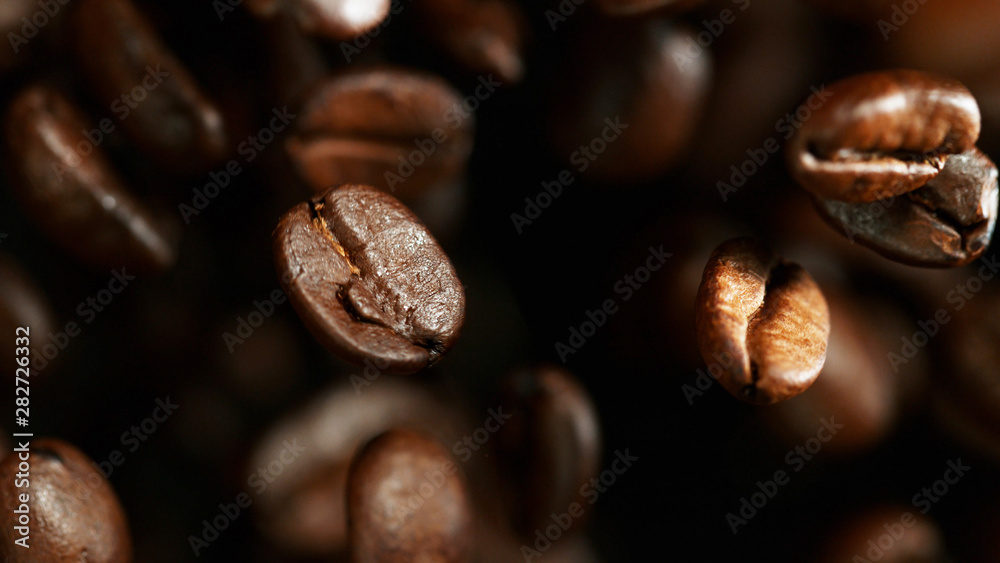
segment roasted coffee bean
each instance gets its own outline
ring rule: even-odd
[[[472,520],[465,486],[461,473],[446,449],[435,441],[421,434],[407,430],[392,430],[376,438],[362,449],[352,463],[348,480],[348,521],[352,562],[398,562],[421,561],[452,562],[466,561],[470,550]]]
[[[598,0],[597,4],[602,11],[609,15],[622,16],[629,16],[652,11],[666,7],[672,10],[678,11],[691,9],[705,0]]]
[[[391,196],[369,186],[349,185],[334,189],[292,209],[281,220],[275,233],[274,250],[281,282],[305,325],[329,351],[356,365],[365,365],[366,360],[385,365],[385,373],[413,373],[436,363],[456,341],[464,318],[465,293],[447,256],[416,216]]]
[[[266,486],[266,493],[255,502],[255,517],[258,530],[283,552],[329,557],[345,553],[347,549],[346,494],[348,468],[357,451],[368,441],[393,427],[404,427],[453,440],[451,428],[464,428],[455,408],[438,399],[427,389],[381,373],[374,364],[369,364],[363,371],[321,393],[319,397],[298,409],[289,417],[274,424],[255,447],[247,464],[249,473],[255,473],[282,456],[300,454],[282,472],[280,479],[254,481],[253,486]]]
[[[96,464],[74,447],[58,439],[38,439],[31,442],[27,460],[30,465],[30,487],[16,485],[21,479],[15,474],[28,472],[19,468],[23,452],[13,451],[0,463],[0,522],[0,559],[9,563],[32,562],[74,563],[82,561],[98,563],[126,563],[132,561],[132,547],[126,516],[112,488],[96,469]],[[25,504],[30,518],[29,549],[14,543],[21,537],[13,527],[20,525],[16,509]],[[25,503],[22,495],[28,495]]]
[[[389,13],[390,0],[246,0],[247,8],[260,18],[269,19],[279,14],[284,14],[293,18],[304,31],[336,40],[348,40],[359,36],[375,28]]]
[[[944,563],[951,561],[945,549],[943,534],[937,525],[918,511],[909,506],[878,506],[850,515],[830,533],[827,541],[817,554],[817,561],[824,563],[839,563],[847,561],[878,561],[882,563]]]
[[[80,65],[87,77],[100,106],[109,108],[111,112],[99,122],[121,127],[146,155],[168,171],[183,174],[202,174],[222,159],[228,150],[223,118],[220,112],[204,93],[189,72],[163,43],[152,26],[129,0],[84,0],[77,10],[77,49]]]
[[[31,37],[25,37],[24,32],[29,25],[31,16],[38,8],[38,4],[31,0],[6,0],[0,11],[0,35],[10,43],[0,50],[0,75],[12,69],[25,63],[31,46],[31,40],[37,36],[37,32]],[[38,27],[31,24],[36,30]]]
[[[890,259],[915,266],[948,267],[964,265],[978,259],[988,247],[996,224],[999,197],[997,168],[992,161],[975,148],[965,153],[948,157],[942,170],[922,187],[899,196],[867,203],[849,203],[827,199],[816,199],[816,205],[822,217],[850,240],[859,242]]]
[[[507,470],[514,527],[530,540],[536,530],[551,522],[551,514],[563,512],[575,501],[581,508],[590,506],[581,495],[581,488],[591,479],[600,473],[601,437],[597,412],[585,388],[567,371],[556,366],[544,365],[533,369],[515,373],[506,380],[501,405],[509,410],[511,417],[500,429],[500,457]],[[574,526],[575,531],[583,526]]]
[[[527,26],[519,5],[508,0],[432,0],[414,5],[421,10],[422,19],[418,27],[426,37],[472,74],[492,78],[494,74],[503,85],[511,85],[520,81],[524,73],[523,51]]]
[[[751,239],[743,238],[726,241],[716,249],[705,268],[696,303],[696,327],[699,346],[703,359],[709,364],[721,362],[716,358],[728,358],[732,360],[718,379],[729,392],[740,399],[757,404],[770,404],[790,398],[806,390],[815,380],[825,361],[830,325],[827,304],[818,286],[802,267],[773,257],[770,251]]]
[[[556,80],[547,124],[550,141],[560,157],[565,158],[573,169],[601,181],[639,181],[653,178],[669,169],[682,154],[694,130],[710,85],[711,60],[707,50],[690,50],[694,35],[688,28],[658,19],[596,22],[582,32],[561,76]],[[567,91],[576,94],[567,98]]]
[[[73,104],[51,87],[36,85],[23,90],[8,108],[6,119],[6,140],[9,151],[9,166],[13,174],[12,188],[25,210],[48,236],[81,261],[95,268],[129,268],[136,273],[156,273],[170,268],[175,260],[175,241],[147,209],[128,192],[99,147],[94,146],[87,136],[93,128]]]
[[[360,183],[371,185],[405,199],[413,199],[434,184],[452,180],[462,171],[472,147],[473,118],[463,110],[460,95],[443,81],[427,74],[388,67],[349,71],[321,83],[307,99],[298,119],[294,134],[286,142],[288,153],[299,174],[315,193],[321,193],[333,186],[348,183]]]
[[[34,344],[34,354],[42,354],[44,345],[41,340],[32,340],[32,337],[43,338],[56,330],[54,316],[47,298],[34,281],[9,257],[0,255],[0,335],[27,336],[21,343],[28,342]],[[27,378],[32,374],[26,369],[18,370],[14,346],[0,352],[0,371],[18,377]],[[21,326],[28,329],[28,335],[16,333]]]
[[[896,70],[861,74],[833,83],[824,91],[814,92],[802,106],[811,112],[788,144],[787,156],[790,171],[800,185],[820,198],[853,203],[869,202],[907,193],[923,186],[942,171],[949,156],[971,150],[980,135],[980,112],[975,100],[963,85],[949,78],[911,70]]]

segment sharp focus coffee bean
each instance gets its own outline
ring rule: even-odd
[[[884,256],[903,263],[919,266],[948,267],[964,265],[978,259],[988,247],[996,225],[998,205],[998,172],[992,161],[975,148],[965,153],[949,156],[940,172],[923,186],[900,196],[867,203],[849,203],[828,199],[815,201],[821,216],[849,239],[864,244]]]
[[[802,267],[776,258],[758,243],[749,239],[735,239],[718,246],[705,268],[696,303],[696,327],[700,351],[707,364],[717,362],[716,358],[732,358],[718,380],[731,394],[745,401],[760,404],[770,404],[793,397],[808,388],[816,378],[824,364],[830,327],[828,308],[820,289]]]
[[[6,119],[6,139],[10,152],[9,166],[13,173],[12,188],[26,211],[48,236],[80,260],[95,268],[129,268],[134,272],[159,273],[171,267],[175,259],[175,242],[161,223],[127,191],[100,148],[93,145],[86,135],[93,128],[76,107],[54,89],[44,86],[32,86],[22,91],[8,108]]]
[[[447,256],[416,216],[392,197],[369,186],[349,185],[334,189],[294,208],[282,218],[275,233],[274,249],[278,270],[287,293],[306,326],[323,345],[342,358],[359,366],[367,360],[385,364],[385,373],[413,373],[434,364],[455,343],[464,318],[465,298],[463,288]]]
[[[19,468],[23,453],[14,449],[0,464],[0,560],[11,563],[75,563],[82,562],[105,563],[127,563],[132,561],[132,548],[126,516],[112,488],[95,468],[94,462],[71,445],[56,439],[31,440],[27,457],[30,464],[29,487],[17,487]],[[14,543],[20,537],[15,531],[19,516],[16,511],[23,506],[29,515],[30,547],[26,549]],[[28,502],[22,502],[21,494],[28,494]]]
[[[392,430],[375,439],[359,452],[352,464],[348,481],[348,517],[352,561],[357,563],[427,561],[446,563],[466,561],[470,550],[472,521],[465,485],[458,467],[444,447],[423,435],[407,430]]]
[[[839,81],[812,95],[803,106],[811,112],[790,142],[787,153],[791,173],[800,185],[820,198],[853,203],[869,202],[907,193],[923,186],[942,171],[948,156],[968,151],[974,147],[980,132],[980,112],[975,99],[963,85],[954,80],[916,71],[897,70],[862,74]]]
[[[307,99],[298,119],[295,131],[286,144],[289,155],[299,174],[314,192],[320,193],[335,185],[357,183],[371,185],[405,199],[412,199],[434,184],[451,181],[461,172],[472,147],[473,118],[471,112],[464,107],[460,95],[440,79],[426,74],[386,67],[347,71],[320,84]]]
[[[189,72],[161,41],[153,27],[129,0],[83,0],[77,11],[78,52],[81,66],[88,77],[99,106],[110,113],[103,118],[114,127],[120,125],[147,155],[167,170],[183,174],[203,173],[221,160],[229,149],[221,113],[203,92]]]
[[[258,17],[268,19],[282,13],[293,18],[304,31],[335,40],[349,40],[371,31],[389,14],[390,0],[246,0],[247,7]]]
[[[574,502],[583,507],[589,506],[580,492],[589,480],[600,473],[601,442],[600,427],[596,410],[585,389],[570,373],[554,366],[541,366],[529,371],[515,373],[507,379],[501,404],[510,410],[511,418],[501,429],[500,441],[501,457],[510,478],[510,499],[514,514],[513,523],[527,539],[549,523],[552,514],[563,512]]]

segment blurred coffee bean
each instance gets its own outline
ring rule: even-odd
[[[0,75],[26,63],[33,39],[37,37],[37,27],[31,23],[30,19],[38,8],[37,2],[30,0],[5,0],[0,7],[0,36],[9,41],[9,47],[0,48]],[[31,28],[36,30],[30,37],[25,36],[25,32],[31,33]]]
[[[420,11],[421,18],[418,27],[425,37],[471,73],[492,79],[493,75],[504,85],[511,85],[520,81],[524,73],[523,54],[527,25],[519,4],[508,0],[432,0],[415,5]]]
[[[86,135],[93,129],[78,109],[51,87],[36,85],[21,91],[6,112],[6,138],[9,168],[13,173],[12,189],[27,213],[32,217],[40,230],[78,259],[94,268],[128,268],[135,273],[157,273],[170,268],[175,260],[175,242],[167,230],[125,187],[100,148],[91,143]]]
[[[348,467],[358,448],[379,434],[393,427],[405,427],[438,436],[440,440],[454,439],[454,428],[462,427],[455,406],[444,404],[426,389],[381,373],[370,363],[363,371],[321,393],[314,401],[294,410],[289,417],[274,424],[256,446],[247,465],[249,472],[254,472],[275,460],[292,440],[304,449],[300,457],[283,469],[281,477],[268,484],[267,491],[254,506],[257,527],[272,543],[288,552],[328,557],[344,553],[347,548],[346,489]]]
[[[605,14],[616,16],[628,16],[650,12],[666,7],[673,11],[680,11],[690,9],[705,1],[703,0],[598,0],[598,6]]]
[[[108,106],[112,113],[99,122],[121,127],[146,155],[168,171],[188,175],[203,173],[221,160],[228,152],[225,126],[220,111],[204,93],[191,74],[163,43],[154,28],[129,0],[83,0],[77,10],[77,48],[80,66],[88,79],[99,106]]]
[[[374,186],[404,199],[413,200],[434,184],[453,180],[461,173],[472,147],[473,118],[463,110],[461,96],[446,83],[432,75],[390,67],[379,67],[363,70],[350,70],[319,84],[305,102],[293,135],[286,142],[287,151],[299,174],[315,193],[321,193],[333,186],[348,183],[361,183]]]
[[[707,50],[690,51],[690,43],[695,35],[688,28],[658,19],[597,21],[581,31],[565,65],[565,71],[553,82],[547,127],[548,137],[561,158],[566,159],[573,168],[601,181],[639,181],[651,179],[667,171],[683,153],[693,132],[707,94],[712,64]]]
[[[806,271],[799,266],[774,257],[770,251],[751,239],[743,238],[726,241],[716,249],[705,268],[696,303],[696,328],[700,351],[706,363],[727,366],[717,380],[735,397],[755,404],[770,404],[790,398],[806,390],[815,380],[825,361],[830,328],[829,311],[822,292]]]
[[[850,515],[830,533],[826,542],[817,553],[817,561],[824,563],[836,563],[861,560],[877,560],[883,563],[945,563],[949,561],[945,547],[942,532],[935,523],[910,507],[889,505],[869,508]]]
[[[58,439],[40,439],[31,441],[28,461],[30,465],[30,488],[16,486],[21,454],[12,451],[0,464],[0,502],[3,506],[0,515],[0,555],[5,562],[63,562],[126,563],[132,561],[132,548],[126,516],[112,488],[96,469],[96,465],[85,455],[74,447]],[[27,505],[32,525],[28,550],[14,543],[20,536],[13,528],[19,524],[14,510],[23,504]],[[27,502],[22,502],[22,495],[27,495]]]
[[[823,218],[851,240],[856,240],[887,258],[915,266],[952,267],[967,264],[979,258],[988,247],[996,224],[999,197],[997,168],[990,159],[976,149],[947,157],[941,171],[920,188],[896,197],[865,203],[848,203],[831,199],[816,199],[816,207]]]
[[[280,221],[274,237],[275,258],[281,281],[302,321],[320,343],[343,359],[360,366],[373,362],[386,373],[413,373],[436,363],[457,340],[465,312],[464,290],[447,256],[416,216],[393,197],[370,186],[345,185],[292,208]]]
[[[526,538],[531,539],[535,531],[551,523],[551,515],[566,513],[572,503],[588,507],[580,493],[581,487],[600,472],[601,434],[597,411],[585,388],[567,370],[551,365],[542,365],[531,369],[513,373],[505,381],[501,404],[510,412],[511,418],[499,429],[500,451],[498,455],[506,470],[513,526]],[[574,530],[580,530],[583,526],[574,526]]]
[[[926,387],[929,368],[926,354],[917,355],[895,364],[887,357],[887,352],[896,349],[899,356],[900,336],[912,334],[913,330],[896,310],[862,296],[824,287],[824,295],[829,306],[831,327],[826,361],[815,383],[800,395],[767,409],[764,414],[776,432],[791,448],[814,437],[823,419],[832,420],[841,426],[834,438],[824,445],[824,451],[838,456],[854,456],[869,450],[886,439],[895,428],[908,401],[912,402]]]
[[[31,343],[32,353],[38,355],[42,354],[46,335],[55,332],[56,321],[48,300],[41,289],[13,259],[4,255],[0,255],[0,334],[15,337],[17,328],[24,327],[30,329],[25,341]],[[15,347],[11,346],[0,352],[0,369],[12,379],[16,375]],[[22,371],[19,376],[27,380],[27,371]]]
[[[283,15],[277,15],[268,22],[264,30],[267,52],[268,80],[276,105],[282,106],[288,103],[297,109],[303,102],[302,97],[328,74],[329,68],[318,43],[311,36],[306,36],[291,18]]]
[[[389,14],[390,0],[247,0],[246,7],[258,17],[268,19],[283,15],[293,18],[302,29],[308,33],[339,41],[353,39],[376,27]]]
[[[941,172],[949,155],[966,152],[973,148],[980,132],[980,114],[976,101],[963,85],[952,79],[915,71],[896,70],[861,74],[836,82],[820,92],[814,92],[804,104],[813,113],[790,141],[787,154],[790,171],[800,185],[820,198],[853,203],[864,203],[904,194],[922,186]]]
[[[471,512],[462,474],[447,450],[437,442],[424,435],[406,429],[394,429],[377,437],[359,451],[351,466],[348,481],[348,522],[352,562],[398,562],[421,561],[458,562],[467,560],[471,545]]]
[[[1000,294],[993,286],[987,286],[969,302],[955,312],[943,342],[936,343],[942,346],[942,358],[949,368],[938,373],[934,386],[934,418],[961,443],[991,457],[995,463],[1000,463],[1000,370],[1000,320],[995,313],[1000,307]]]

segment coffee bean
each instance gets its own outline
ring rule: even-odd
[[[30,466],[30,487],[17,487],[17,476],[24,452],[12,451],[0,464],[0,522],[0,558],[9,563],[34,562],[73,563],[83,561],[98,563],[126,563],[132,561],[132,548],[126,516],[112,488],[95,468],[95,464],[84,454],[71,445],[56,439],[40,439],[31,441],[28,459]],[[28,550],[14,543],[20,536],[14,532],[14,526],[20,525],[15,511],[25,503],[30,516],[31,531]],[[22,493],[29,495],[26,503],[21,500]]]
[[[456,562],[466,560],[470,549],[472,521],[465,485],[457,466],[447,451],[438,443],[421,434],[407,430],[392,430],[377,437],[360,451],[352,463],[348,480],[348,521],[352,560],[359,563],[376,561],[389,562],[425,561]]]
[[[823,563],[833,563],[862,560],[884,563],[944,563],[951,560],[946,553],[942,531],[935,523],[911,507],[890,505],[873,507],[849,515],[830,533],[826,542],[817,554],[817,560]]]
[[[347,476],[349,466],[357,451],[368,441],[393,427],[404,427],[452,440],[448,428],[465,428],[468,424],[459,422],[454,406],[441,401],[428,389],[388,375],[382,375],[373,363],[350,378],[321,392],[317,398],[294,410],[291,415],[273,425],[255,447],[247,464],[247,472],[254,475],[269,467],[292,442],[305,450],[281,471],[281,478],[268,480],[266,475],[253,482],[254,487],[266,487],[255,502],[254,511],[257,528],[271,543],[289,553],[334,557],[347,552]]]
[[[389,195],[368,186],[346,185],[294,207],[282,218],[275,233],[274,250],[281,281],[301,319],[317,339],[330,351],[357,366],[368,360],[385,365],[385,373],[413,373],[434,364],[455,343],[464,318],[465,298],[463,289],[447,256],[415,215]]]
[[[975,100],[966,88],[955,80],[918,71],[897,70],[861,74],[840,81],[813,93],[803,105],[810,113],[789,143],[787,154],[790,172],[800,185],[820,198],[855,203],[869,202],[907,193],[924,185],[941,172],[949,155],[966,152],[973,148],[980,131],[980,112]]]
[[[389,14],[390,0],[246,0],[246,7],[259,18],[269,19],[281,14],[292,17],[305,32],[336,40],[350,40],[374,28]]]
[[[454,60],[475,75],[496,77],[503,85],[511,85],[520,81],[524,73],[523,50],[528,27],[519,4],[506,0],[433,0],[414,5],[420,10],[421,19],[418,29],[423,32],[429,41],[435,44]]]
[[[39,6],[31,0],[5,0],[3,9],[0,13],[0,35],[9,42],[9,46],[0,50],[0,75],[26,62],[32,41],[37,36],[33,33],[30,38],[23,35],[25,31],[31,32],[27,29],[30,22],[30,18]],[[36,25],[30,24],[36,29]],[[24,18],[28,18],[27,23]]]
[[[869,203],[849,203],[827,199],[817,199],[816,204],[821,216],[851,240],[856,240],[886,257],[904,263],[918,266],[951,267],[969,263],[980,257],[988,247],[996,224],[998,204],[998,172],[992,161],[975,148],[967,152],[947,157],[942,170],[922,187],[899,196]]]
[[[601,444],[600,426],[596,409],[582,384],[566,370],[549,364],[515,373],[507,378],[501,404],[511,413],[511,419],[500,428],[500,459],[507,471],[510,504],[513,512],[512,525],[530,540],[535,531],[550,523],[552,513],[564,513],[574,501],[584,508],[590,506],[581,495],[581,488],[600,472]],[[573,530],[581,530],[583,525],[574,525]]]
[[[399,197],[413,199],[434,184],[453,180],[462,170],[472,147],[473,118],[463,106],[460,95],[441,80],[427,74],[388,67],[347,71],[320,84],[306,101],[293,134],[286,142],[287,150],[299,174],[316,194],[336,185],[351,183],[364,183],[395,194]]]
[[[81,261],[95,268],[129,268],[138,273],[160,272],[171,267],[175,259],[175,243],[167,231],[138,200],[129,193],[103,153],[87,136],[95,129],[71,102],[50,87],[38,85],[24,89],[9,106],[6,118],[6,139],[9,150],[9,165],[13,175],[12,189],[26,211],[49,237]]]
[[[704,360],[711,364],[721,357],[732,359],[718,380],[729,392],[740,399],[757,404],[770,404],[790,398],[804,391],[814,382],[825,361],[830,325],[828,308],[821,291],[806,271],[799,266],[773,257],[770,251],[751,239],[728,240],[716,249],[705,268],[696,303],[696,326],[700,351]]]
[[[710,85],[711,61],[707,51],[689,49],[695,35],[686,27],[657,19],[633,21],[596,22],[581,32],[564,70],[554,83],[547,125],[550,140],[560,157],[566,159],[574,170],[601,181],[638,181],[653,178],[668,170],[682,154],[694,130]],[[567,91],[576,94],[567,98]]]
[[[0,334],[15,335],[18,327],[29,327],[28,342],[32,343],[33,353],[41,354],[45,342],[41,339],[55,331],[54,315],[48,300],[42,290],[12,258],[0,254]],[[27,379],[26,371],[16,372],[17,366],[14,346],[0,352],[0,373],[10,374],[11,379],[17,376]],[[40,338],[35,341],[31,337]]]
[[[629,16],[653,11],[665,7],[673,11],[689,10],[705,0],[598,0],[597,4],[602,11],[609,15],[622,16]]]
[[[228,150],[223,118],[220,112],[202,91],[191,74],[163,43],[150,23],[128,0],[84,0],[77,10],[77,50],[81,67],[89,80],[100,107],[110,108],[106,119],[121,127],[146,155],[168,171],[189,175],[203,173],[221,160]]]

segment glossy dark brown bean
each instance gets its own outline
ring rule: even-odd
[[[421,11],[421,23],[418,27],[426,37],[462,66],[475,75],[494,77],[504,85],[511,85],[520,81],[524,73],[523,54],[527,24],[518,4],[505,0],[434,0],[416,5]]]
[[[106,118],[119,125],[145,154],[169,171],[184,174],[196,174],[204,172],[220,161],[229,149],[222,115],[183,65],[162,42],[153,27],[129,0],[83,0],[76,11],[77,47],[80,63],[100,106],[109,108],[110,113]]]
[[[582,32],[552,95],[547,126],[548,137],[558,154],[578,170],[586,163],[585,174],[601,181],[636,181],[650,179],[668,170],[682,154],[694,130],[710,83],[711,61],[707,50],[691,51],[689,42],[695,37],[688,28],[657,19],[634,21],[597,22]]]
[[[22,333],[16,334],[17,328],[26,327],[28,332],[26,341],[35,343],[36,353],[40,353],[39,340],[32,340],[31,336],[41,338],[53,332],[56,324],[48,299],[34,281],[9,257],[0,254],[0,334],[15,336],[26,336]],[[14,377],[17,367],[14,346],[0,352],[1,371]]]
[[[730,366],[724,369],[719,381],[731,394],[745,401],[760,404],[769,404],[790,398],[804,391],[814,382],[824,364],[830,327],[829,312],[822,292],[806,271],[799,266],[776,258],[757,242],[746,238],[727,241],[716,249],[705,268],[696,303],[696,328],[700,351],[707,364],[720,363],[716,358],[731,358]]]
[[[910,506],[879,506],[850,515],[830,533],[826,542],[817,553],[817,560],[823,563],[838,563],[846,561],[877,559],[881,563],[945,563],[950,560],[945,548],[943,535],[938,525]],[[887,535],[892,542],[882,538]]]
[[[315,193],[321,193],[336,185],[352,183],[371,185],[405,199],[412,199],[434,184],[453,180],[463,169],[472,147],[473,120],[463,118],[460,95],[443,81],[431,75],[396,68],[383,67],[343,73],[320,84],[306,101],[293,134],[286,142],[288,153],[299,174]]]
[[[383,364],[385,373],[413,373],[436,363],[456,341],[464,318],[465,298],[463,288],[447,256],[416,216],[392,197],[369,186],[349,185],[334,189],[294,208],[282,218],[275,233],[274,252],[283,285],[304,324],[327,349],[351,363],[362,365],[368,360]]]
[[[820,198],[854,203],[869,202],[907,193],[921,187],[940,173],[949,155],[966,152],[974,147],[980,132],[980,112],[975,100],[966,88],[955,80],[931,74],[906,70],[895,70],[862,74],[839,81],[812,95],[804,104],[812,113],[791,140],[786,153],[790,171],[800,185]]]
[[[376,27],[389,14],[390,0],[246,0],[247,8],[259,17],[269,19],[279,14],[284,14],[293,18],[304,31],[336,40],[347,40],[352,39]]]
[[[915,266],[952,267],[969,263],[980,257],[988,247],[996,225],[998,205],[998,172],[992,161],[975,148],[965,153],[948,157],[941,172],[921,187],[900,196],[867,203],[849,203],[832,200],[816,200],[816,206],[823,218],[851,240],[859,242],[888,258]]]
[[[95,268],[129,268],[134,272],[160,272],[172,266],[175,259],[175,241],[143,205],[128,192],[99,147],[94,147],[83,133],[92,128],[77,108],[55,90],[45,86],[33,86],[22,91],[9,107],[6,119],[6,138],[10,152],[9,166],[13,173],[12,188],[27,213],[32,216],[39,228],[78,259]]]
[[[345,379],[273,426],[256,445],[247,465],[250,472],[266,466],[281,455],[291,441],[305,449],[256,502],[254,511],[257,529],[275,545],[288,553],[330,557],[344,554],[347,550],[347,477],[349,465],[359,448],[378,435],[393,427],[405,427],[433,434],[467,425],[458,422],[457,411],[439,400],[426,389],[390,376],[378,376],[371,386],[356,387]],[[356,377],[375,377],[376,368],[370,367]]]
[[[56,439],[33,440],[30,446],[30,488],[16,488],[15,483],[20,461],[18,452],[12,452],[0,464],[0,522],[0,558],[9,563],[31,562],[74,563],[82,561],[97,563],[126,563],[132,561],[132,548],[126,516],[113,490],[89,458],[71,445]],[[28,549],[15,545],[14,541],[19,537],[14,530],[16,516],[13,511],[21,505],[20,496],[27,492],[32,525]]]
[[[470,550],[471,512],[462,475],[446,449],[437,442],[421,434],[407,430],[392,430],[376,438],[362,449],[352,463],[348,480],[348,522],[351,550],[351,560],[357,563],[386,562],[432,561],[441,563],[466,561]]]
[[[514,525],[527,539],[551,521],[551,514],[565,512],[574,501],[584,507],[589,506],[580,495],[581,487],[600,472],[601,434],[597,412],[585,388],[566,370],[550,365],[543,366],[512,374],[505,382],[501,405],[509,410],[511,417],[500,429],[500,458],[507,471]]]

